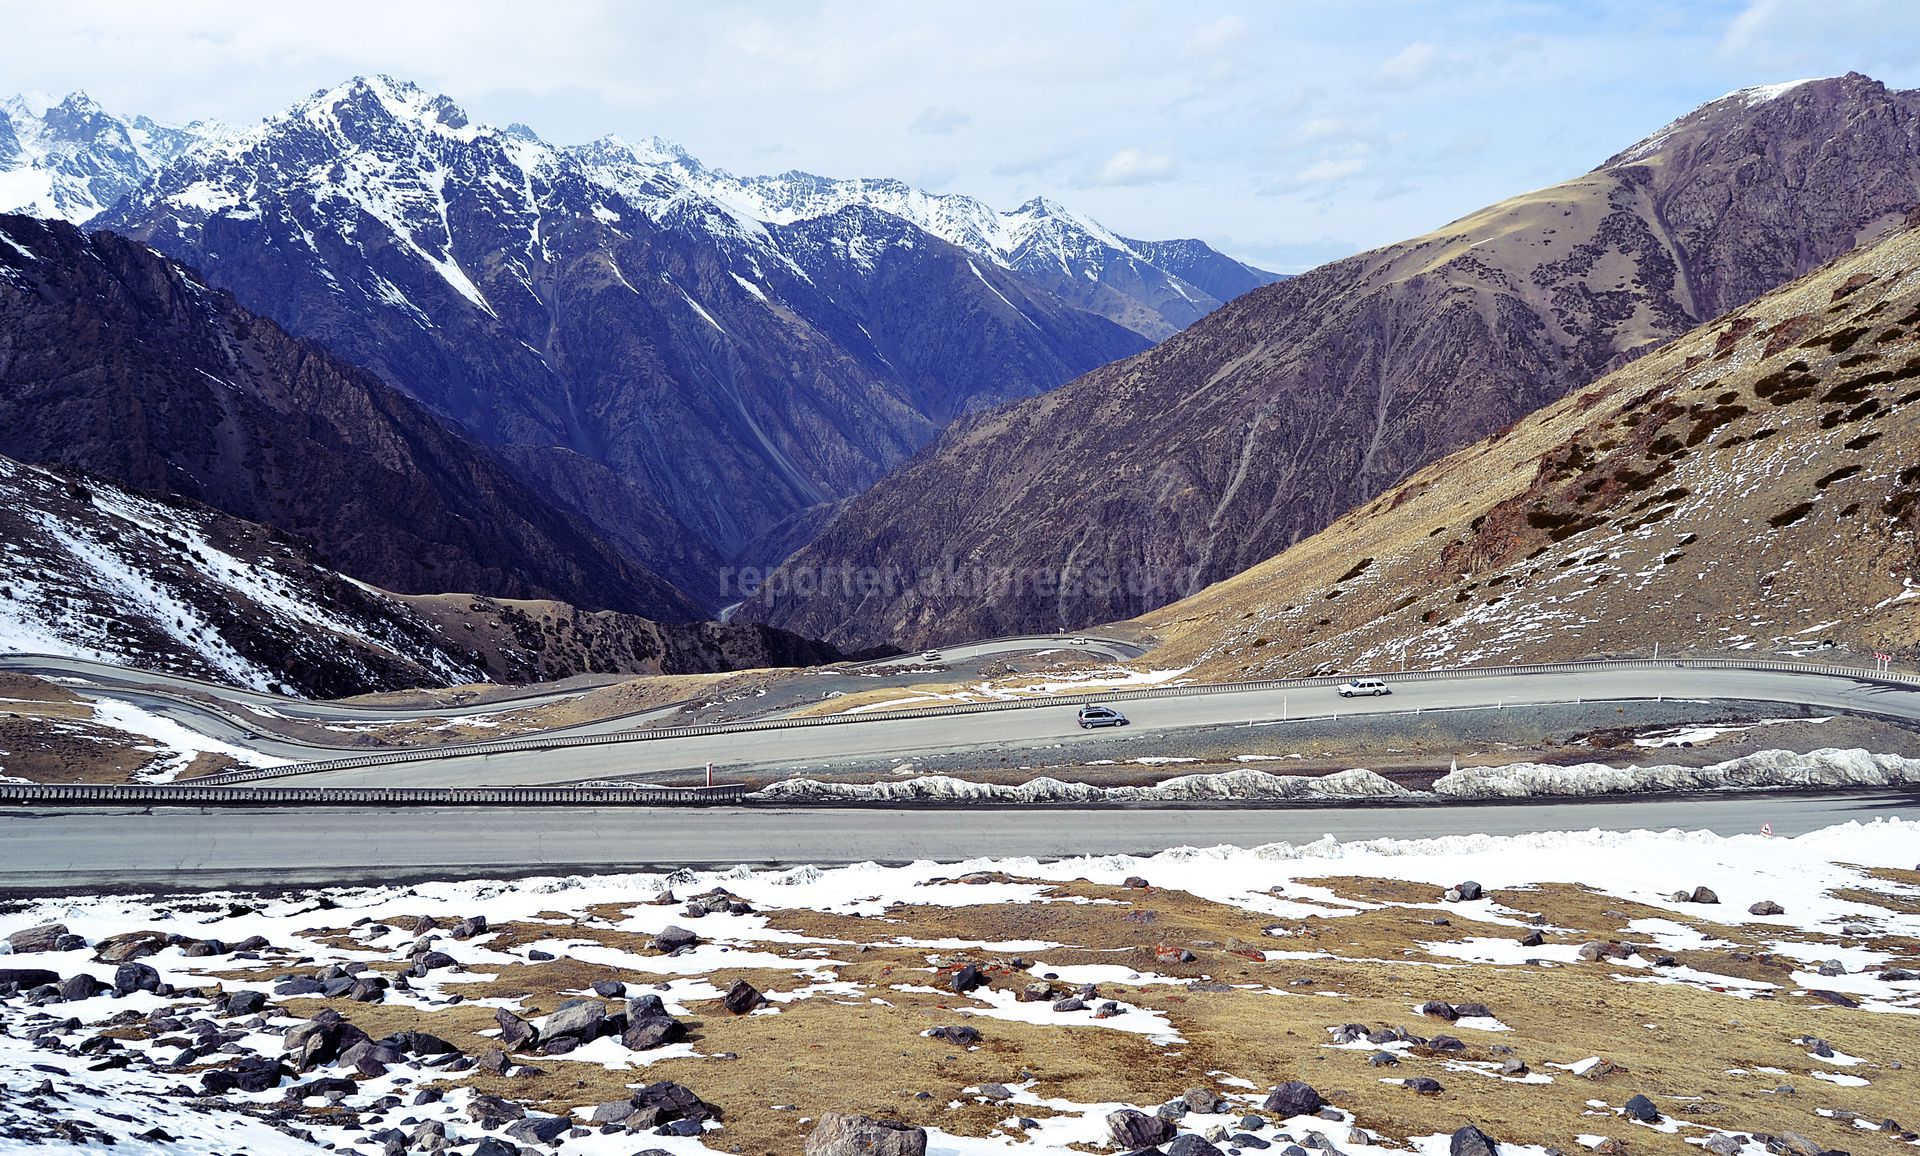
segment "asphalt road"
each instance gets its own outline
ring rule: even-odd
[[[1076,743],[1112,732],[1085,732],[1076,727],[1074,706],[1043,705],[997,712],[872,720],[839,725],[771,729],[403,762],[274,778],[275,785],[346,786],[492,786],[537,785],[693,770],[712,762],[717,768],[776,770],[852,758],[915,758],[962,750],[1044,754],[1056,760]],[[1331,688],[1260,690],[1133,700],[1120,704],[1133,724],[1123,733],[1138,744],[1136,757],[1178,755],[1180,729],[1231,725],[1280,726],[1285,718],[1461,708],[1518,708],[1543,702],[1652,697],[1770,701],[1920,720],[1920,692],[1856,679],[1796,672],[1644,668],[1623,670],[1576,670],[1529,674],[1489,674],[1462,679],[1396,682],[1394,694],[1378,698],[1340,699]]]
[[[171,675],[58,656],[0,655],[0,669],[64,680],[78,693],[127,702],[219,741],[297,762],[318,761],[366,752],[343,735],[338,744],[313,744],[261,733],[268,721],[258,711],[316,724],[373,724],[460,718],[539,706],[578,697],[599,685],[621,680],[613,677],[567,680],[566,684],[539,684],[516,694],[489,693],[483,700],[432,707],[406,707],[288,698]],[[1067,649],[1123,661],[1143,653],[1139,646],[1091,636],[1041,635],[992,640],[941,649],[938,668],[949,671],[1038,651]],[[638,729],[673,714],[676,708],[667,707],[544,731],[550,737],[608,734]],[[868,689],[871,681],[853,681],[859,671],[899,669],[907,681],[921,657],[915,654],[851,666],[820,668],[821,681],[842,689]]]
[[[1855,819],[1920,816],[1920,793],[1874,792],[1850,794],[1743,794],[1546,803],[1174,808],[801,808],[239,809],[0,811],[0,889],[38,893],[102,886],[258,886],[586,872],[691,866],[828,864],[1157,852],[1171,847],[1309,842],[1329,833],[1342,840],[1479,833],[1505,835],[1557,830],[1704,829],[1723,834],[1754,833],[1766,822],[1781,837]]]

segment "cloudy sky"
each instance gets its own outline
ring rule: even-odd
[[[894,175],[935,190],[972,193],[1003,209],[1045,193],[1136,237],[1199,236],[1236,255],[1284,272],[1433,228],[1480,205],[1579,173],[1700,103],[1745,85],[1860,70],[1897,87],[1920,87],[1920,5],[1909,0],[1674,0],[1668,4],[1467,0],[1455,3],[1169,3],[1036,0],[623,3],[616,0],[333,0],[325,5],[204,0],[65,0],[57,5],[0,0],[10,44],[0,90],[88,91],[109,108],[180,121],[206,116],[244,124],[357,73],[386,72],[450,94],[485,123],[524,122],[560,144],[613,133],[674,139],[708,163],[745,173],[801,168],[832,175]]]

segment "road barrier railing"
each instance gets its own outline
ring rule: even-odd
[[[512,739],[426,748],[403,748],[324,761],[225,772],[192,780],[195,785],[228,785],[405,763],[558,749],[825,726],[849,726],[934,717],[1075,706],[1088,704],[1265,691],[1275,692],[1336,686],[1370,672],[1345,672],[1341,674],[1284,679],[1096,691],[1083,694],[823,716],[683,726],[560,737]],[[1920,675],[1772,659],[1679,659],[1626,659],[1378,672],[1378,676],[1399,682],[1438,681],[1505,676],[1657,669],[1756,671],[1843,678],[1920,690]]]
[[[272,787],[181,785],[36,785],[0,783],[0,803],[154,805],[178,806],[231,804],[418,805],[620,805],[695,806],[734,803],[745,797],[748,789],[741,785],[681,788],[653,786],[595,786],[430,788],[324,787]]]

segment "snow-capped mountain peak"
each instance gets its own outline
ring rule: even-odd
[[[113,115],[86,94],[78,91],[58,100],[43,92],[28,92],[0,101],[0,210],[79,221],[95,216],[165,165],[194,148],[227,132],[222,126],[204,121],[182,126],[164,125],[144,117],[124,118]]]

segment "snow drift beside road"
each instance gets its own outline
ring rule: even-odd
[[[1280,775],[1245,769],[1222,773],[1179,776],[1151,786],[1101,787],[1043,777],[1018,785],[977,783],[939,775],[870,784],[831,783],[808,779],[782,780],[759,791],[757,798],[776,801],[945,802],[1078,803],[1117,802],[1346,800],[1408,798],[1416,794],[1366,769],[1352,769],[1321,777]]]
[[[1920,786],[1920,760],[1853,749],[1824,748],[1803,754],[1777,748],[1698,768],[1666,764],[1618,767],[1598,762],[1559,766],[1526,762],[1494,767],[1458,768],[1436,780],[1431,792],[1409,790],[1367,769],[1351,769],[1323,776],[1275,774],[1251,769],[1179,776],[1153,785],[1105,787],[1041,777],[1019,785],[979,783],[936,774],[876,783],[841,783],[802,778],[777,781],[753,796],[765,801],[910,803],[961,802],[1004,803],[1211,802],[1447,801],[1747,789]]]
[[[1920,760],[1853,749],[1822,748],[1805,754],[1782,750],[1768,750],[1702,767],[1666,765],[1616,767],[1595,762],[1564,767],[1525,762],[1501,767],[1458,768],[1436,781],[1433,793],[1451,799],[1517,798],[1543,796],[1572,796],[1645,792],[1818,787],[1881,787],[1920,784]]]

